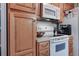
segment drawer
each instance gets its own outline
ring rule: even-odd
[[[49,41],[45,41],[47,42],[42,42],[38,44],[39,48],[39,50],[43,50],[44,49],[49,48]]]
[[[39,52],[39,56],[49,56],[50,54],[49,53],[49,49],[45,49],[40,51]]]

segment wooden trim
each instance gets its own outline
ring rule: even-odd
[[[36,56],[36,42],[37,32],[36,34],[37,27],[36,29],[37,26],[36,25],[37,21],[36,23],[35,19],[33,19],[33,48],[34,56]]]
[[[9,46],[10,44],[10,55],[15,55],[15,25],[14,16],[14,12],[13,14],[10,10],[10,39],[9,44],[10,42]]]

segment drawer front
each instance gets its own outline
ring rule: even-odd
[[[47,49],[39,51],[39,56],[49,56],[49,49]]]
[[[39,43],[39,50],[42,50],[46,48],[49,48],[49,41],[45,41],[47,42],[43,42]]]

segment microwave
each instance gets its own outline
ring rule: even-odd
[[[41,14],[43,18],[54,19],[60,19],[60,8],[57,7],[53,5],[49,4],[42,4],[41,11],[42,13]]]

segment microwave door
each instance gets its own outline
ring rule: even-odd
[[[43,7],[43,12],[42,16],[45,18],[57,19],[56,18],[56,10],[50,7],[44,6]]]

